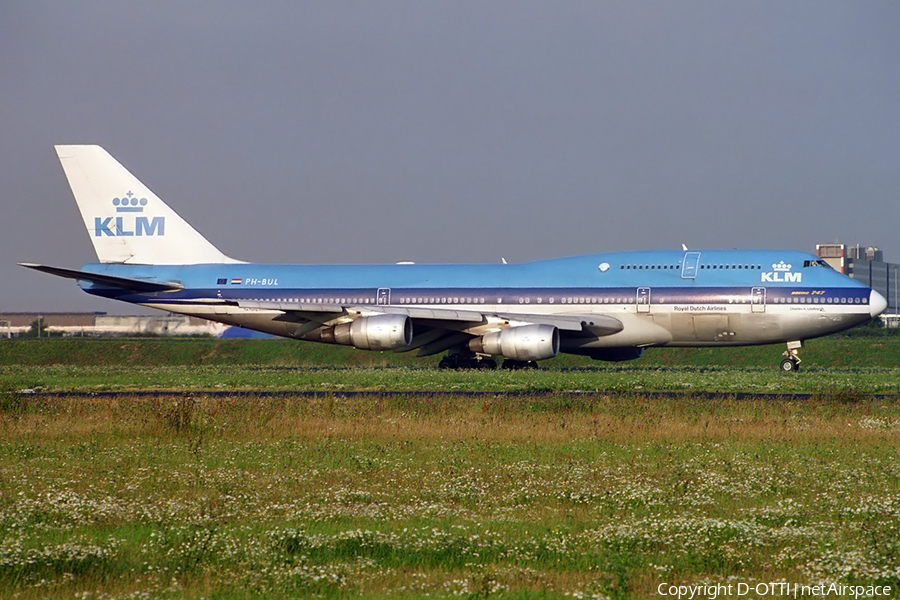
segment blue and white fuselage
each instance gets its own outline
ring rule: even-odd
[[[78,280],[87,293],[298,339],[345,344],[367,349],[416,350],[423,356],[449,351],[443,366],[475,366],[492,362],[487,356],[503,356],[511,365],[523,364],[568,352],[606,360],[636,358],[645,347],[743,345],[786,342],[795,352],[803,340],[833,333],[863,323],[883,311],[887,302],[875,291],[833,270],[814,255],[795,251],[749,250],[652,251],[599,254],[518,264],[466,265],[274,265],[241,263],[222,254],[97,146],[65,146],[57,148],[100,260],[77,271],[39,265],[28,266]],[[126,203],[123,187],[139,189],[143,209],[142,235],[109,217],[109,196]],[[94,186],[81,185],[85,174],[92,174]]]

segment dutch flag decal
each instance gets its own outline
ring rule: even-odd
[[[242,279],[240,278],[232,278],[231,280],[231,284],[234,285],[238,285],[242,283]]]

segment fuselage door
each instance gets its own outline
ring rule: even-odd
[[[378,288],[377,293],[377,304],[383,306],[390,305],[391,301],[391,288]]]
[[[650,312],[651,288],[647,287],[637,287],[636,300],[637,312],[642,313]]]
[[[700,252],[686,252],[683,258],[682,271],[681,278],[688,279],[693,279],[697,277],[697,275],[699,264]]]
[[[755,313],[761,313],[765,312],[766,296],[766,288],[762,287],[753,287],[751,291],[751,311]]]

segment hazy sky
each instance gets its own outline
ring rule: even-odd
[[[837,242],[880,245],[887,260],[900,262],[900,2],[878,2],[668,2],[337,1],[233,2],[42,2],[3,2],[0,19],[0,310],[99,310],[134,313],[134,308],[83,294],[73,282],[16,267],[20,260],[77,268],[96,259],[52,146],[58,143],[99,143],[228,255],[250,261],[296,263],[511,262],[624,249],[679,248],[786,248],[812,251],[816,243]]]

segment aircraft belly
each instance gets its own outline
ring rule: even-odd
[[[714,341],[712,342],[726,341],[735,336],[735,332],[730,325],[730,317],[726,314],[703,314],[701,315],[692,315],[695,339],[697,341]]]
[[[670,312],[657,309],[657,311],[653,313],[648,317],[656,324],[670,333],[671,338],[670,343],[685,341],[691,341],[696,340],[693,315],[679,312]]]
[[[871,317],[867,314],[853,313],[843,313],[831,314],[824,312],[809,312],[802,314],[791,314],[785,315],[784,326],[785,336],[790,339],[807,339],[827,335],[868,321]]]
[[[670,340],[663,345],[677,346],[761,344],[782,341],[783,333],[782,320],[779,315],[741,311],[713,311],[700,313],[679,311],[665,311],[659,308],[649,316],[655,324],[669,332]]]
[[[666,345],[679,346],[755,345],[816,338],[836,332],[866,321],[869,317],[856,313],[836,313],[824,311],[786,311],[770,310],[764,313],[739,312],[731,313],[680,314],[676,313],[655,315],[655,320],[662,325],[664,319],[668,317],[668,325],[663,325],[672,332],[672,341]]]
[[[671,314],[672,341],[667,345],[678,346],[748,345],[772,343],[784,341],[783,320],[780,315],[744,312],[721,312],[717,313],[691,314],[677,313]]]
[[[565,332],[561,332],[561,351],[577,348],[605,348],[638,347],[666,345],[672,341],[672,336],[669,330],[657,323],[649,315],[623,314],[615,317],[622,322],[624,327],[620,332],[599,337],[577,337],[567,336]]]

